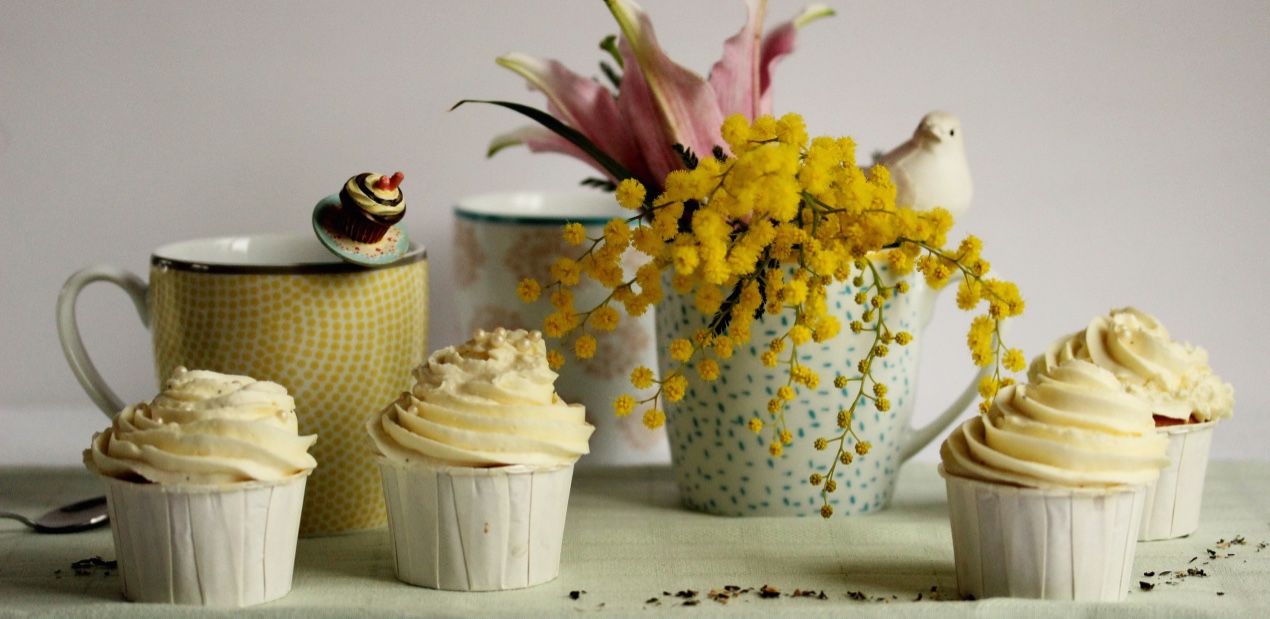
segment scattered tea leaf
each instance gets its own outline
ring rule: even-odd
[[[115,560],[105,561],[99,556],[93,556],[93,557],[77,561],[71,564],[71,569],[90,569],[98,567],[113,569],[117,567],[118,562]]]
[[[1140,581],[1139,583],[1141,590],[1146,591],[1150,591],[1154,589],[1155,585],[1156,584],[1144,581]]]

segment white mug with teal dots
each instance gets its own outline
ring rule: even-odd
[[[828,308],[844,325],[839,335],[822,343],[810,341],[798,347],[799,361],[822,377],[817,389],[799,388],[797,398],[787,404],[785,419],[794,439],[778,458],[769,455],[770,425],[757,435],[747,426],[751,419],[771,420],[766,405],[787,382],[787,366],[767,367],[759,360],[769,341],[787,331],[794,318],[792,311],[754,321],[750,342],[736,347],[732,358],[719,360],[720,378],[707,383],[698,377],[694,359],[684,371],[689,380],[684,400],[666,405],[666,420],[675,479],[685,506],[705,512],[734,516],[819,516],[822,505],[821,487],[810,484],[812,473],[827,474],[837,448],[816,451],[814,439],[838,435],[837,412],[848,407],[855,390],[834,388],[835,375],[855,376],[855,365],[875,342],[873,333],[853,334],[846,326],[864,312],[854,300],[857,289],[842,283],[828,286]],[[835,514],[845,515],[878,511],[890,503],[900,466],[943,432],[976,397],[978,380],[992,368],[974,369],[967,358],[963,366],[973,377],[962,393],[928,425],[915,429],[909,423],[914,411],[921,332],[930,321],[940,290],[955,288],[960,274],[938,291],[929,287],[919,274],[905,275],[911,290],[886,301],[883,310],[892,332],[907,331],[915,336],[906,346],[891,345],[888,356],[875,359],[871,376],[888,387],[889,411],[879,411],[866,400],[857,405],[851,427],[872,448],[849,465],[838,464],[835,474],[836,490],[827,496]],[[674,339],[687,338],[706,325],[706,318],[696,309],[692,295],[677,295],[667,281],[667,297],[656,309],[659,350],[665,350]],[[898,281],[884,264],[879,269],[888,286]],[[661,356],[661,375],[669,374],[671,361]]]

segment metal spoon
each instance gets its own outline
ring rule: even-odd
[[[107,508],[107,500],[105,496],[98,496],[52,510],[33,520],[15,513],[0,511],[0,517],[19,521],[41,533],[70,533],[91,529],[107,524],[109,518]]]

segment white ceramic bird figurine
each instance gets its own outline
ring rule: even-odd
[[[910,139],[879,158],[877,162],[887,167],[897,188],[896,206],[908,206],[921,211],[942,206],[957,218],[969,208],[973,192],[972,181],[964,149],[963,137],[959,120],[948,112],[934,111],[925,116]]]

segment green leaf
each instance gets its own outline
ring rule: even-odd
[[[687,170],[693,170],[698,166],[699,162],[698,158],[691,150],[691,149],[679,143],[675,143],[672,148],[679,157]]]
[[[481,103],[495,105],[507,108],[522,114],[537,122],[584,151],[598,165],[619,182],[634,176],[630,171],[600,149],[585,135],[544,111],[523,104],[501,101],[464,99],[455,104],[450,110],[451,111],[467,103]]]
[[[583,186],[592,187],[608,192],[614,192],[616,189],[616,185],[610,180],[606,178],[589,177],[584,179],[579,183]]]

